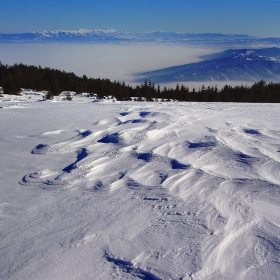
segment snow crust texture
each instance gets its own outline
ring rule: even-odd
[[[280,148],[279,105],[267,104],[156,103],[116,102],[32,102],[2,99],[0,109],[1,120],[0,131],[1,159],[0,204],[0,279],[156,279],[280,279]]]

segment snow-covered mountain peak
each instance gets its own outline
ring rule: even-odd
[[[241,52],[237,54],[234,58],[249,58],[247,57],[251,56],[255,54],[255,51],[253,50],[246,50],[243,52]]]
[[[0,34],[0,42],[6,43],[9,42],[15,43],[40,42],[78,42],[85,43],[83,42],[92,43],[99,42],[106,43],[104,42],[113,43],[122,42],[126,43],[130,42],[133,43],[137,42],[174,43],[194,45],[205,45],[209,46],[230,47],[232,48],[237,47],[265,45],[274,46],[280,46],[280,38],[259,38],[247,35],[237,34],[207,33],[198,34],[198,33],[175,32],[164,31],[128,32],[118,31],[114,29],[92,29],[80,28],[82,29],[64,30],[58,30],[48,31],[50,30],[28,32],[17,34]]]
[[[106,34],[115,33],[119,32],[115,29],[97,29],[93,30],[93,32],[98,33],[108,33]]]
[[[87,29],[75,29],[71,30],[56,30],[50,31],[46,30],[42,31],[36,31],[30,32],[33,34],[46,36],[53,35],[59,35],[63,34],[68,35],[81,35],[100,34],[108,34],[117,33],[118,31],[114,29],[93,29],[95,30]]]

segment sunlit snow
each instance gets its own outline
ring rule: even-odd
[[[106,100],[93,103],[91,98],[74,96],[72,101],[42,101],[38,96],[28,97],[0,97],[0,139],[1,151],[0,210],[1,236],[0,279],[101,279],[280,279],[280,261],[280,151],[279,104],[121,102]]]

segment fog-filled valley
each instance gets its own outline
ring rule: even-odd
[[[180,44],[88,44],[50,43],[46,44],[34,43],[30,44],[27,43],[23,44],[0,44],[0,61],[4,64],[11,65],[15,63],[20,63],[58,69],[68,72],[72,72],[79,76],[85,75],[88,77],[114,80],[127,83],[132,86],[139,85],[137,74],[173,66],[202,61],[201,56],[216,53],[225,50],[224,48],[201,46],[188,46]],[[220,89],[226,84],[234,85],[246,84],[251,86],[254,82],[234,81],[228,81],[224,82],[216,81],[199,82],[191,81],[193,82],[181,83],[191,88],[200,88],[202,84],[213,86],[217,85]],[[159,85],[173,88],[176,86],[177,82],[164,82]]]
[[[111,80],[124,81],[129,84],[133,84],[135,80],[134,74],[180,64],[200,61],[199,56],[214,53],[216,50],[204,47],[200,48],[188,47],[181,45],[135,44],[45,44],[36,44],[0,44],[0,50],[2,63],[11,65],[15,63],[22,63],[30,65],[40,65],[43,67],[49,67],[72,72],[81,76],[85,75],[95,78],[107,78]]]

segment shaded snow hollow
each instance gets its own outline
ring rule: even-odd
[[[65,102],[32,102],[0,99],[1,124],[0,129],[1,161],[0,202],[1,243],[0,279],[103,279],[260,279],[279,279],[280,271],[280,150],[279,105],[265,104],[156,103],[118,102],[113,103]]]

